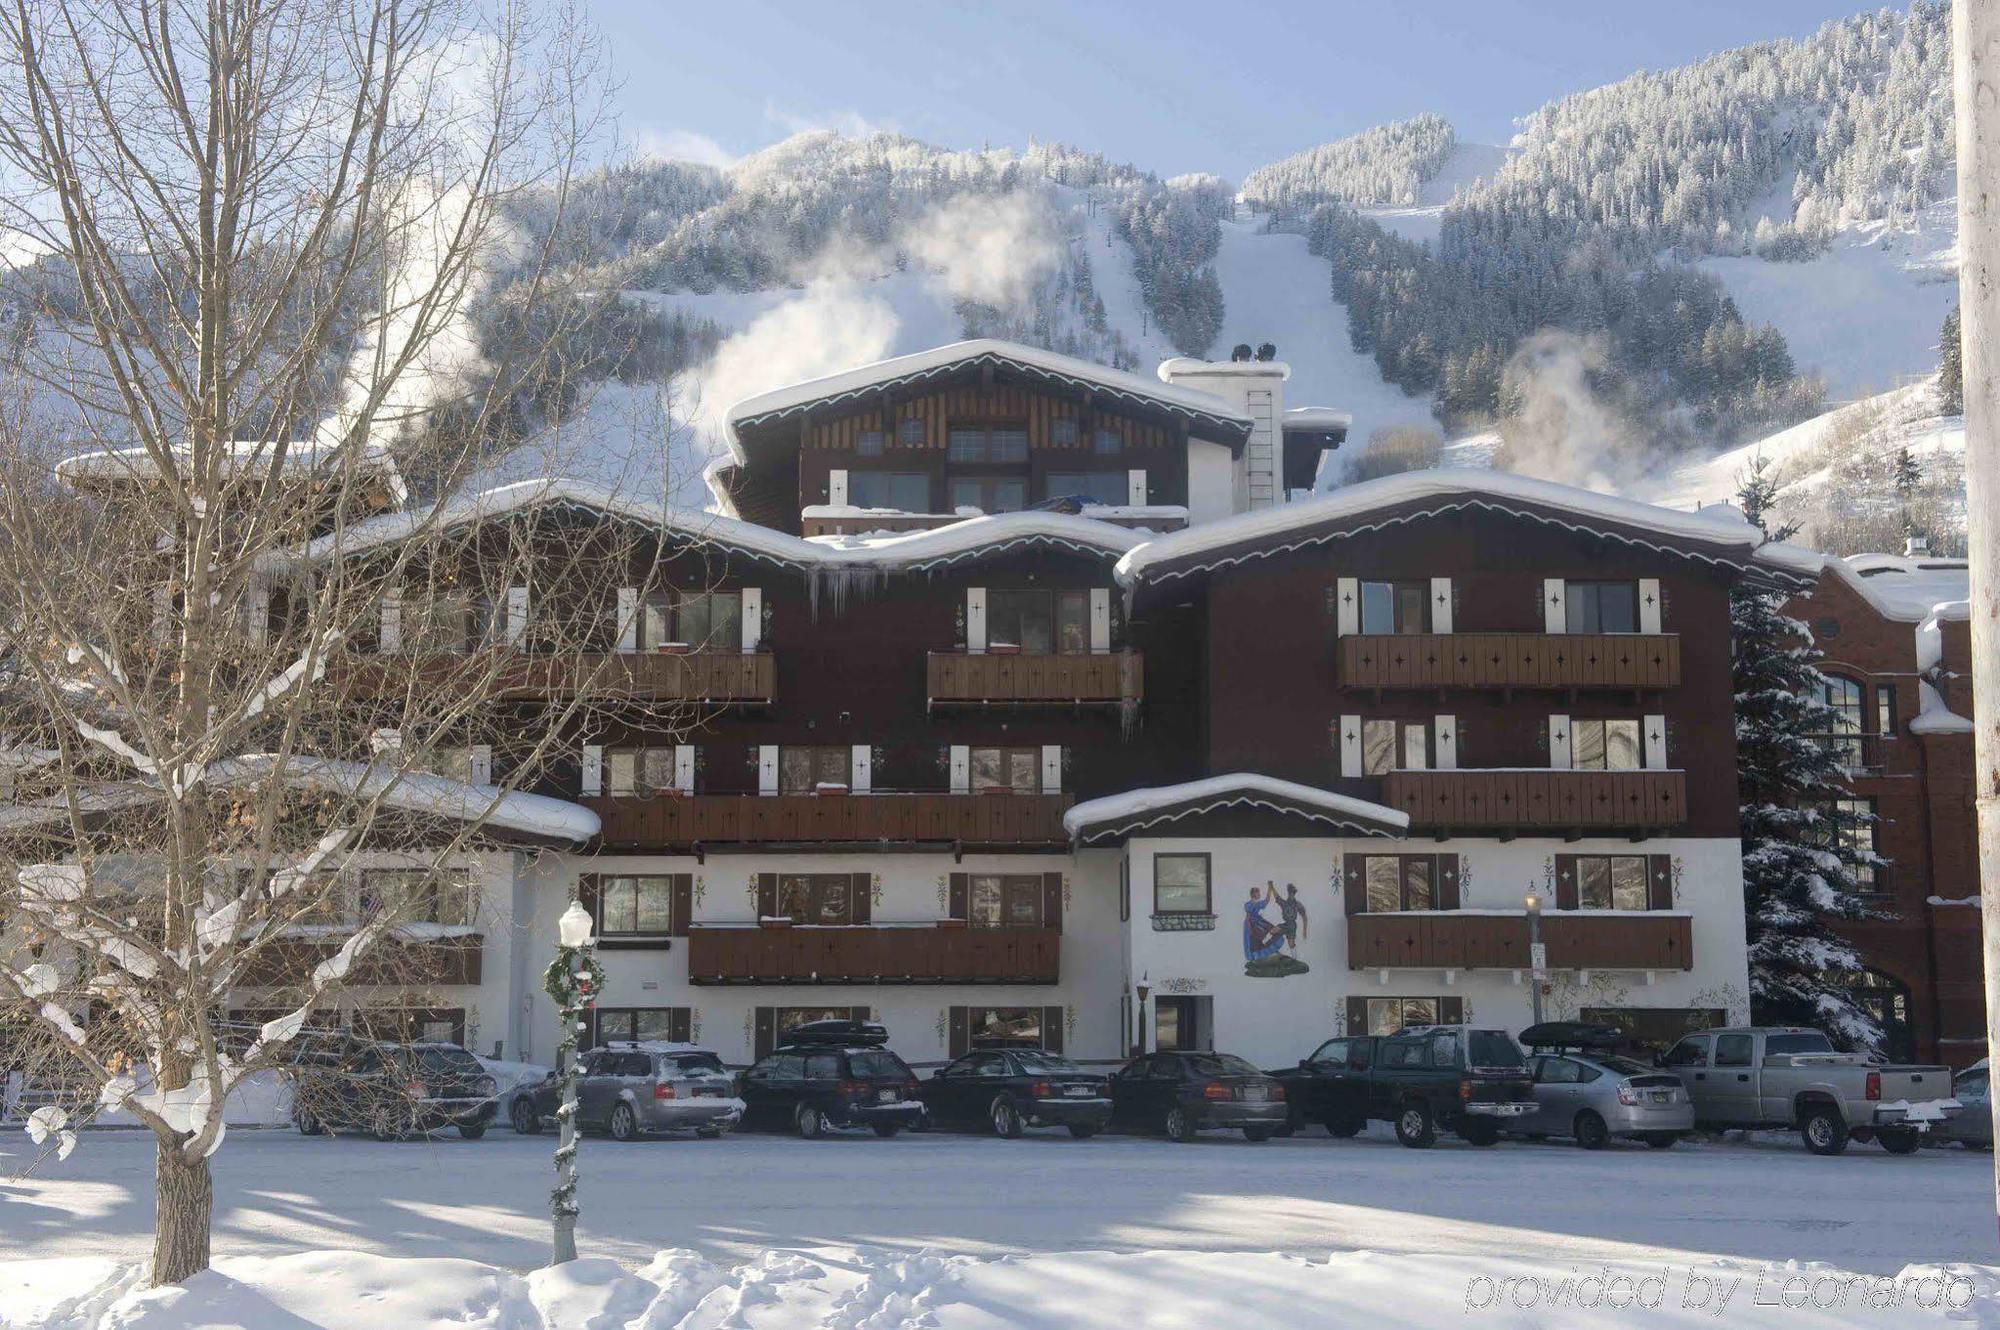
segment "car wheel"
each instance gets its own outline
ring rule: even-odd
[[[1474,1146],[1485,1147],[1495,1145],[1499,1139],[1499,1130],[1496,1124],[1489,1121],[1475,1119],[1467,1121],[1461,1126],[1458,1133],[1462,1139]]]
[[[1267,1141],[1273,1136],[1273,1127],[1266,1125],[1254,1125],[1243,1128],[1243,1135],[1248,1142],[1258,1143]]]
[[[324,1134],[325,1129],[322,1123],[309,1111],[302,1110],[294,1115],[294,1124],[301,1135],[311,1136]]]
[[[485,1121],[465,1121],[457,1124],[457,1131],[461,1138],[467,1140],[477,1140],[482,1138],[486,1132],[489,1124]]]
[[[635,1139],[638,1134],[636,1118],[634,1111],[629,1104],[620,1103],[614,1107],[609,1122],[609,1134],[614,1141],[629,1142]]]
[[[1898,1129],[1882,1129],[1877,1132],[1877,1138],[1884,1149],[1890,1153],[1900,1155],[1906,1155],[1916,1153],[1922,1142],[1922,1133],[1913,1129],[1902,1128]]]
[[[1658,1150],[1670,1149],[1678,1143],[1679,1134],[1672,1132],[1651,1132],[1645,1134],[1642,1139],[1648,1147]]]
[[[1006,1096],[997,1096],[989,1108],[989,1119],[995,1134],[1001,1138],[1016,1139],[1022,1135],[1023,1125],[1020,1115]]]
[[[1357,1117],[1344,1117],[1334,1116],[1327,1119],[1325,1126],[1330,1135],[1339,1138],[1351,1138],[1359,1134],[1366,1127],[1365,1119]]]
[[[1188,1143],[1195,1140],[1197,1133],[1194,1121],[1182,1106],[1176,1105],[1167,1112],[1164,1125],[1166,1134],[1170,1139],[1180,1143]]]
[[[1394,1125],[1398,1141],[1406,1147],[1416,1149],[1427,1148],[1434,1144],[1436,1137],[1435,1123],[1427,1106],[1418,1101],[1404,1105],[1399,1111]]]
[[[1073,1138],[1081,1140],[1090,1138],[1098,1134],[1100,1129],[1096,1126],[1083,1124],[1070,1124],[1068,1129]]]
[[[798,1134],[804,1139],[816,1139],[822,1136],[825,1129],[824,1119],[818,1110],[809,1104],[800,1103],[795,1110],[794,1121]]]
[[[887,1139],[895,1137],[901,1129],[901,1124],[890,1122],[871,1123],[874,1134],[880,1138]]]
[[[513,1129],[517,1134],[526,1135],[540,1134],[542,1127],[540,1117],[529,1097],[524,1096],[516,1099],[510,1107],[510,1121]]]
[[[1832,1108],[1820,1107],[1811,1110],[1800,1126],[1801,1137],[1807,1149],[1816,1155],[1829,1156],[1840,1155],[1848,1147],[1849,1135],[1844,1123]]]
[[[1602,1149],[1610,1139],[1608,1128],[1602,1117],[1593,1111],[1587,1109],[1579,1113],[1574,1123],[1573,1133],[1578,1146],[1588,1150]]]

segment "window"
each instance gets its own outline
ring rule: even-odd
[[[1089,592],[994,588],[987,591],[987,630],[988,648],[1012,646],[1031,654],[1081,654],[1089,652]]]
[[[1883,736],[1894,736],[1897,732],[1896,722],[1895,689],[1893,685],[1880,684],[1875,688],[1876,706],[1876,732]]]
[[[1571,719],[1571,768],[1579,770],[1640,770],[1640,722],[1636,719]]]
[[[1114,456],[1122,452],[1124,444],[1122,436],[1117,429],[1106,427],[1099,427],[1092,432],[1092,452],[1100,456]]]
[[[608,749],[604,755],[606,786],[611,796],[643,796],[674,789],[674,750],[667,747]]]
[[[973,508],[985,513],[1018,512],[1025,507],[1027,489],[1025,479],[1001,476],[953,476],[947,481],[951,509]]]
[[[1154,854],[1154,912],[1158,914],[1211,914],[1210,856],[1204,853],[1186,854]]]
[[[1345,1066],[1348,1056],[1348,1041],[1344,1039],[1327,1040],[1309,1056],[1308,1063],[1325,1064],[1336,1066]]]
[[[600,1008],[596,1010],[597,1043],[602,1044],[617,1041],[676,1042],[676,1025],[680,1026],[680,1034],[685,1037],[687,1008],[656,1007],[652,1008]]]
[[[1437,885],[1437,857],[1433,855],[1371,855],[1364,858],[1364,867],[1367,896],[1366,907],[1368,913],[1390,913],[1438,908]]]
[[[1393,1035],[1406,1028],[1436,1024],[1438,1020],[1438,1001],[1433,998],[1371,998],[1367,1000],[1367,1033],[1374,1035]],[[1404,1046],[1417,1060],[1402,1065],[1421,1065],[1424,1044],[1413,1041]],[[1389,1060],[1389,1049],[1384,1049],[1383,1065],[1397,1065]]]
[[[849,474],[849,501],[857,507],[887,509],[904,512],[921,513],[930,511],[930,477],[924,473],[916,473],[856,470]]]
[[[1766,1035],[1766,1055],[1826,1054],[1836,1051],[1826,1036],[1819,1032]],[[1850,987],[1875,987],[1860,976],[1829,974],[1836,981],[1844,978],[1850,981]],[[1718,1037],[1718,1051],[1721,1047],[1720,1039],[1727,1037]]]
[[[870,457],[878,457],[883,454],[885,439],[884,431],[876,430],[862,430],[856,435],[855,452],[857,456]]]
[[[599,878],[598,917],[597,932],[604,938],[666,937],[672,933],[673,878],[668,875],[614,875]]]
[[[436,872],[426,869],[372,869],[362,872],[359,903],[362,922],[385,916],[397,923],[431,923],[450,926],[467,926],[477,922],[479,889],[469,876],[451,872]]]
[[[1566,630],[1573,634],[1632,633],[1638,631],[1638,599],[1636,582],[1575,582],[1566,582]]]
[[[812,794],[821,786],[847,787],[851,779],[852,752],[848,747],[823,745],[785,745],[780,748],[779,791],[785,794]]]
[[[982,464],[1019,464],[1028,461],[1028,435],[1025,427],[968,425],[954,423],[948,427],[947,459],[953,463]]]
[[[1368,634],[1422,634],[1430,631],[1429,588],[1427,583],[1417,581],[1387,582],[1363,581],[1361,585],[1361,632]]]
[[[1080,428],[1077,420],[1068,418],[1055,418],[1050,423],[1050,440],[1052,445],[1058,447],[1073,447],[1079,442]]]
[[[1825,675],[1817,696],[1831,709],[1828,730],[1815,736],[1817,742],[1849,769],[1863,766],[1862,746],[1862,688],[1858,682],[1836,675]]]
[[[975,1007],[967,1007],[967,1029],[971,1043],[1002,1043],[1043,1046],[1049,1043],[1043,1027],[1043,1009],[1038,1007]]]
[[[1844,797],[1824,802],[1819,807],[1820,820],[1811,839],[1814,844],[1834,849],[1848,866],[1859,890],[1869,894],[1880,894],[1886,890],[1886,884],[1872,859],[1877,854],[1876,835],[1878,826],[1873,799]]]
[[[1104,505],[1126,505],[1131,499],[1131,482],[1126,472],[1094,471],[1090,472],[1049,472],[1046,478],[1045,497],[1051,499],[1073,496],[1081,497],[1090,503]]]
[[[995,928],[1042,928],[1042,881],[1040,875],[1010,875],[976,874],[971,876],[969,884],[969,922],[972,927]]]
[[[497,612],[492,598],[475,593],[441,592],[428,595],[406,595],[401,604],[401,650],[416,653],[458,653],[496,641],[504,625],[504,614]]]
[[[712,650],[739,650],[741,641],[741,594],[736,592],[681,592],[669,591],[649,596],[641,618],[640,646],[647,651],[670,645]]]
[[[1576,1084],[1582,1081],[1582,1065],[1567,1058],[1544,1056],[1536,1060],[1535,1079],[1538,1084]]]
[[[778,879],[778,913],[798,924],[845,925],[854,923],[853,876],[845,873],[830,874],[783,874]]]
[[[833,1052],[815,1052],[807,1055],[804,1066],[804,1075],[806,1080],[829,1081],[837,1081],[841,1079],[841,1061],[840,1054]]]
[[[1715,1037],[1715,1051],[1713,1065],[1717,1067],[1746,1067],[1751,1065],[1754,1045],[1754,1036],[1746,1032],[1723,1033]]]
[[[1364,720],[1362,725],[1363,773],[1369,775],[1384,775],[1399,768],[1422,769],[1428,767],[1429,745],[1429,721]]]
[[[917,417],[907,417],[899,422],[896,429],[896,436],[899,446],[908,447],[923,447],[927,441],[927,432],[924,421]]]
[[[1693,1066],[1706,1064],[1711,1037],[1707,1035],[1697,1035],[1684,1038],[1665,1055],[1663,1061],[1665,1066]]]
[[[1645,855],[1620,856],[1579,856],[1576,861],[1579,907],[1587,909],[1644,910],[1648,908],[1647,862]]]
[[[1034,748],[979,748],[969,749],[971,789],[976,793],[991,789],[1007,789],[1019,793],[1040,793],[1040,752]]]

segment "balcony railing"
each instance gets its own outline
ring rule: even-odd
[[[850,983],[1053,984],[1059,981],[1060,934],[1054,929],[973,928],[962,925],[919,924],[910,926],[790,927],[708,925],[691,928],[688,943],[690,981],[695,984],[845,984]]]
[[[927,663],[927,698],[932,705],[1136,704],[1143,696],[1143,656],[1134,650],[1094,654],[1050,654],[930,652]]]
[[[741,843],[925,843],[1006,846],[1055,846],[1068,844],[1061,816],[1074,801],[1071,796],[1015,793],[960,794],[875,792],[871,793],[803,795],[692,795],[606,796],[581,800],[602,819],[601,844],[606,847],[643,848]]]
[[[1388,773],[1383,782],[1383,802],[1408,814],[1413,826],[1470,829],[1571,828],[1607,827],[1634,830],[1669,828],[1686,820],[1686,779],[1683,771],[1656,770],[1603,772],[1556,769],[1459,769],[1455,770],[1399,770]]]
[[[481,982],[484,939],[476,933],[457,937],[402,941],[386,937],[361,952],[346,976],[346,983],[364,985],[475,985]],[[300,985],[309,981],[317,964],[337,954],[346,937],[281,938],[261,945],[243,974],[242,983],[251,987]]]
[[[1680,640],[1675,634],[1454,633],[1410,635],[1370,634],[1342,636],[1338,646],[1339,679],[1344,686],[1376,688],[1668,689],[1681,683]]]
[[[1530,929],[1525,913],[1447,912],[1360,914],[1347,917],[1349,969],[1530,969]],[[1549,968],[1576,969],[1686,970],[1692,967],[1691,917],[1683,913],[1603,914],[1564,911],[1543,913],[1540,929]]]
[[[767,704],[775,700],[775,658],[767,652],[698,651],[685,653],[637,652],[540,655],[531,652],[497,651],[459,654],[419,653],[358,656],[345,659],[336,667],[340,683],[365,695],[396,694],[412,687],[448,689],[454,680],[481,680],[480,686],[501,698],[568,697],[583,691],[599,696],[655,701]]]

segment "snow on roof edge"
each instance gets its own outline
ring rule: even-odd
[[[1064,812],[1064,830],[1074,839],[1092,826],[1144,817],[1150,812],[1160,815],[1141,824],[1142,828],[1163,819],[1172,820],[1221,807],[1239,804],[1272,807],[1268,800],[1281,799],[1343,818],[1407,832],[1410,820],[1405,812],[1339,793],[1250,772],[1239,772],[1160,787],[1146,787],[1080,803]],[[1177,814],[1166,811],[1187,804],[1202,805]]]

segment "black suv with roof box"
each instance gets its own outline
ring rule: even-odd
[[[1269,1073],[1285,1086],[1293,1127],[1318,1122],[1336,1136],[1353,1136],[1370,1120],[1393,1122],[1399,1142],[1411,1148],[1428,1148],[1440,1126],[1479,1147],[1496,1143],[1502,1127],[1536,1111],[1533,1084],[1524,1055],[1506,1031],[1459,1026],[1419,1026],[1387,1036],[1358,1035],[1327,1040],[1298,1066]]]
[[[785,1033],[779,1047],[738,1076],[738,1097],[744,1102],[744,1126],[767,1129],[792,1128],[807,1139],[820,1137],[829,1127],[866,1126],[882,1137],[893,1137],[901,1128],[917,1126],[924,1113],[915,1072],[886,1046],[888,1032],[879,1024],[848,1019],[804,1023]]]

